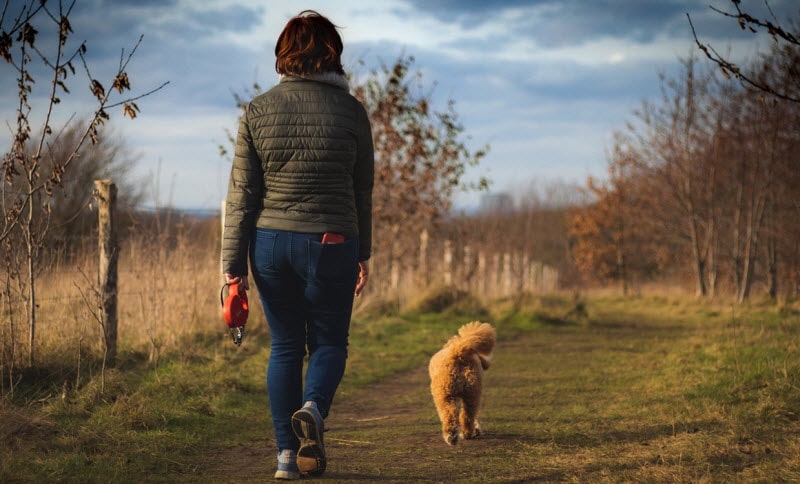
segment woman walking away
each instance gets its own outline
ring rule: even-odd
[[[267,388],[278,453],[276,479],[299,479],[301,474],[320,476],[326,469],[326,456],[323,438],[324,424],[345,369],[353,297],[360,295],[367,281],[371,244],[374,161],[371,128],[365,108],[351,95],[341,62],[343,43],[333,23],[315,11],[305,11],[288,21],[275,46],[278,85],[248,103],[240,122],[228,188],[223,246],[223,269],[227,282],[248,285],[248,255],[253,278],[268,322],[271,344],[267,375]],[[303,385],[303,368],[306,351],[309,356]]]

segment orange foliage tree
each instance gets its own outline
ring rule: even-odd
[[[576,208],[569,220],[568,233],[571,243],[571,252],[576,268],[584,274],[602,282],[618,281],[624,294],[628,294],[632,281],[651,278],[656,272],[660,264],[660,257],[653,236],[652,220],[645,212],[647,191],[642,189],[646,186],[641,177],[634,176],[633,172],[636,168],[635,154],[624,142],[622,136],[618,134],[609,161],[609,177],[605,184],[589,178],[587,189],[595,201],[587,206]]]

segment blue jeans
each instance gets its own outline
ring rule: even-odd
[[[353,237],[340,244],[321,244],[321,234],[310,234],[264,229],[257,229],[250,253],[251,268],[270,330],[271,349],[267,371],[267,390],[278,449],[298,450],[299,442],[291,427],[291,415],[307,401],[315,401],[323,418],[328,415],[335,393],[344,373],[347,354],[349,327],[358,272],[358,239]],[[307,348],[309,357],[304,389],[303,382],[303,365]]]

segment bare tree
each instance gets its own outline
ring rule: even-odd
[[[718,170],[719,156],[715,150],[718,146],[714,133],[715,116],[711,102],[714,97],[711,75],[698,75],[694,57],[683,60],[684,70],[682,78],[665,80],[663,87],[663,99],[660,105],[646,103],[637,114],[641,122],[637,136],[639,155],[635,158],[643,165],[642,169],[658,181],[652,184],[651,207],[657,210],[652,215],[664,217],[662,222],[682,238],[692,263],[697,295],[704,297],[713,292],[709,287],[709,264],[713,261],[717,228],[715,197],[719,184]],[[665,206],[670,209],[659,210]]]
[[[5,192],[2,198],[3,221],[0,227],[0,242],[16,236],[24,249],[28,330],[28,365],[34,365],[36,318],[36,271],[41,249],[50,226],[54,195],[61,187],[86,143],[100,143],[100,133],[112,110],[118,107],[126,117],[135,118],[139,110],[136,101],[164,87],[166,82],[146,93],[124,96],[131,89],[127,68],[143,37],[140,37],[128,54],[122,51],[117,71],[110,80],[102,82],[93,76],[86,58],[87,46],[85,41],[73,49],[68,41],[73,31],[69,20],[75,1],[58,0],[55,5],[39,0],[30,0],[20,5],[6,0],[0,13],[0,56],[16,74],[18,102],[11,149],[3,156],[2,169],[5,180]],[[54,129],[55,112],[63,96],[71,94],[67,84],[78,72],[79,68],[85,73],[88,86],[95,100],[94,110],[63,158],[54,158],[50,149],[62,130]],[[41,69],[48,73],[47,98],[40,102],[31,98],[36,74]],[[57,32],[56,42],[51,50],[37,42],[38,29],[52,29]],[[41,128],[33,129],[34,120],[41,120]],[[40,133],[37,139],[32,133]]]
[[[800,105],[769,100],[743,92],[731,99],[738,111],[737,122],[729,127],[728,139],[730,164],[726,184],[730,192],[726,197],[731,211],[729,248],[733,264],[733,273],[738,301],[748,300],[754,282],[763,270],[757,270],[759,265],[766,268],[766,276],[760,279],[768,285],[770,294],[773,298],[777,296],[778,275],[782,265],[778,250],[782,238],[793,232],[790,226],[798,220],[785,210],[797,199],[796,155],[800,134],[794,127],[800,110]]]
[[[624,151],[616,150],[610,161],[612,170],[622,161],[629,160],[632,169],[612,171],[609,185],[595,191],[599,202],[578,211],[572,226],[574,238],[573,255],[578,266],[596,275],[608,277],[631,272],[631,254],[647,253],[653,246],[660,272],[675,266],[676,275],[693,273],[697,295],[713,297],[719,281],[730,282],[726,286],[740,303],[747,300],[756,284],[765,287],[772,298],[777,297],[779,284],[785,285],[787,294],[796,294],[800,271],[800,247],[797,243],[800,188],[796,166],[796,155],[800,142],[800,104],[780,100],[724,80],[712,70],[699,69],[691,58],[685,61],[682,77],[665,82],[661,104],[647,104],[636,114],[640,123],[631,125],[630,136],[624,143],[633,147],[629,157],[620,156]],[[771,85],[784,86],[792,82],[784,72],[772,71]],[[628,210],[635,224],[620,225],[616,221]],[[620,241],[628,242],[633,250],[621,253],[613,251]],[[651,237],[636,237],[636,230],[644,226]],[[773,48],[772,56],[783,58],[788,52]],[[752,69],[771,62],[769,58],[762,58]],[[663,254],[669,254],[669,264],[663,264]],[[617,203],[622,196],[627,203]]]
[[[98,220],[91,203],[95,180],[113,178],[120,191],[117,206],[118,213],[132,212],[144,199],[146,185],[134,176],[133,172],[139,157],[126,143],[124,138],[115,134],[113,129],[106,129],[98,144],[88,144],[81,149],[80,156],[72,160],[70,172],[65,174],[58,190],[45,200],[47,204],[34,204],[37,218],[49,217],[49,229],[43,238],[44,262],[52,258],[68,256],[84,236],[95,230]],[[84,122],[77,120],[71,122],[56,136],[47,143],[41,169],[50,173],[55,165],[67,159],[84,130]],[[22,177],[17,177],[10,186],[6,186],[7,206],[14,193],[21,191],[24,184]],[[49,210],[49,214],[42,214],[42,210]]]
[[[800,46],[800,37],[781,25],[766,0],[764,2],[771,18],[758,18],[741,9],[741,0],[730,0],[735,11],[726,11],[710,6],[712,10],[728,18],[735,19],[742,30],[747,30],[753,33],[766,32],[771,36],[774,41],[788,51],[795,51],[794,61],[775,65],[764,65],[769,70],[775,70],[782,71],[794,81],[790,84],[776,84],[758,73],[751,73],[739,65],[720,54],[710,45],[699,40],[690,16],[686,13],[695,42],[699,49],[713,62],[718,66],[726,77],[738,79],[744,86],[773,95],[783,100],[800,103],[800,64],[797,59],[797,50]]]

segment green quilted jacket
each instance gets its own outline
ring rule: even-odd
[[[332,75],[313,79],[285,76],[277,86],[254,98],[246,108],[240,122],[228,188],[222,250],[223,272],[238,276],[247,274],[247,256],[255,227],[306,233],[332,232],[359,237],[360,249],[359,260],[368,260],[371,254],[372,200],[374,157],[370,124],[366,111],[360,102],[349,93],[345,78]]]

